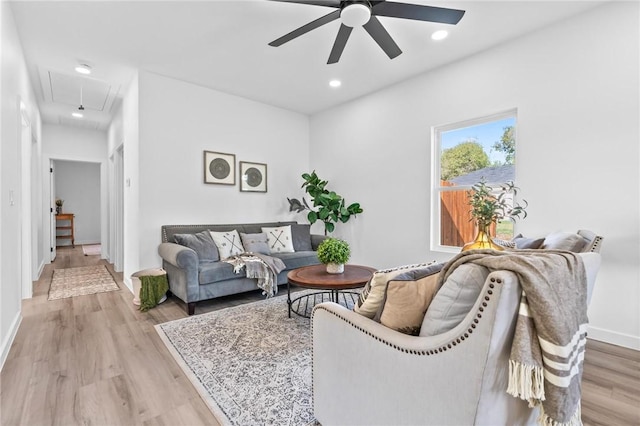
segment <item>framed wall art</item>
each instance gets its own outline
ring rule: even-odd
[[[240,172],[239,170],[240,180],[240,191],[247,192],[267,192],[267,165],[262,163],[246,162],[240,161],[239,164]]]
[[[235,185],[235,155],[231,154],[207,151],[204,151],[204,183],[209,184],[216,184]]]

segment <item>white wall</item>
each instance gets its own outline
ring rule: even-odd
[[[603,262],[590,308],[591,337],[640,350],[640,322],[639,137],[639,12],[637,2],[612,2],[569,20],[344,105],[311,117],[311,166],[350,202],[360,201],[365,213],[337,230],[353,244],[353,262],[382,267],[434,259],[446,260],[451,255],[430,252],[430,190],[431,182],[430,131],[433,126],[479,117],[511,108],[518,108],[517,183],[529,204],[529,217],[516,225],[524,235],[539,236],[557,230],[589,229],[605,237],[602,252]]]
[[[0,54],[1,58],[0,89],[1,112],[0,121],[0,248],[0,366],[4,364],[21,318],[21,226],[20,207],[22,200],[31,200],[32,193],[21,194],[22,179],[20,167],[21,155],[19,144],[21,135],[20,122],[20,101],[25,105],[25,110],[31,124],[32,132],[38,142],[29,148],[36,153],[40,153],[40,118],[34,94],[30,84],[22,49],[11,10],[7,1],[0,1]],[[25,224],[25,232],[31,233],[31,224]],[[15,203],[9,203],[12,196]]]
[[[101,197],[100,164],[96,163],[58,160],[54,162],[55,180],[55,197],[64,200],[63,213],[74,213],[74,236],[76,245],[101,243]],[[70,245],[71,241],[60,240],[57,245]]]
[[[42,141],[43,199],[51,200],[49,180],[50,176],[49,170],[50,160],[62,160],[78,162],[98,163],[100,170],[99,183],[100,208],[99,212],[100,224],[100,231],[98,239],[103,245],[108,246],[108,207],[105,201],[108,188],[107,136],[106,132],[75,127],[50,124],[44,124],[42,132]],[[44,222],[45,247],[50,247],[51,226],[48,208],[44,213]],[[75,206],[70,206],[65,202],[63,210],[70,211]],[[82,245],[82,241],[76,237],[77,243]],[[82,226],[83,219],[76,217]],[[56,169],[56,179],[58,178]]]
[[[233,223],[287,220],[291,218],[286,197],[298,194],[302,180],[300,175],[309,168],[309,129],[307,116],[149,73],[141,73],[139,77],[139,159],[137,173],[124,172],[132,185],[126,190],[139,194],[139,216],[132,222],[133,217],[127,218],[129,229],[124,233],[129,247],[135,247],[131,239],[139,243],[139,257],[136,263],[125,264],[125,278],[138,269],[161,266],[161,260],[157,253],[157,247],[160,242],[160,226],[166,224]],[[236,154],[236,162],[249,161],[267,164],[268,193],[240,193],[236,167],[236,185],[215,185],[203,183],[203,154],[205,150]],[[129,141],[125,134],[125,162],[130,160]],[[125,250],[126,259],[135,259],[136,254]]]

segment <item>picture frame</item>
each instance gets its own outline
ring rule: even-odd
[[[240,192],[260,192],[267,193],[267,164],[262,163],[239,161],[239,172]]]
[[[224,153],[209,151],[204,151],[204,184],[212,184],[235,185],[235,154]]]

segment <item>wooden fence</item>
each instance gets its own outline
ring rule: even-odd
[[[476,235],[476,230],[475,223],[471,221],[470,208],[468,201],[467,190],[442,191],[440,197],[441,216],[440,221],[441,227],[440,231],[441,239],[441,245],[448,246],[460,247],[469,242],[473,241]],[[455,184],[445,181],[441,181],[441,186],[455,186]],[[495,225],[492,225],[491,231],[494,236],[495,230]]]

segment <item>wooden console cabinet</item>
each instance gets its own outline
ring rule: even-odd
[[[56,214],[56,241],[61,240],[71,240],[72,247],[75,247],[74,230],[74,214],[68,213],[63,213],[59,214]],[[57,242],[55,246],[60,247]]]

